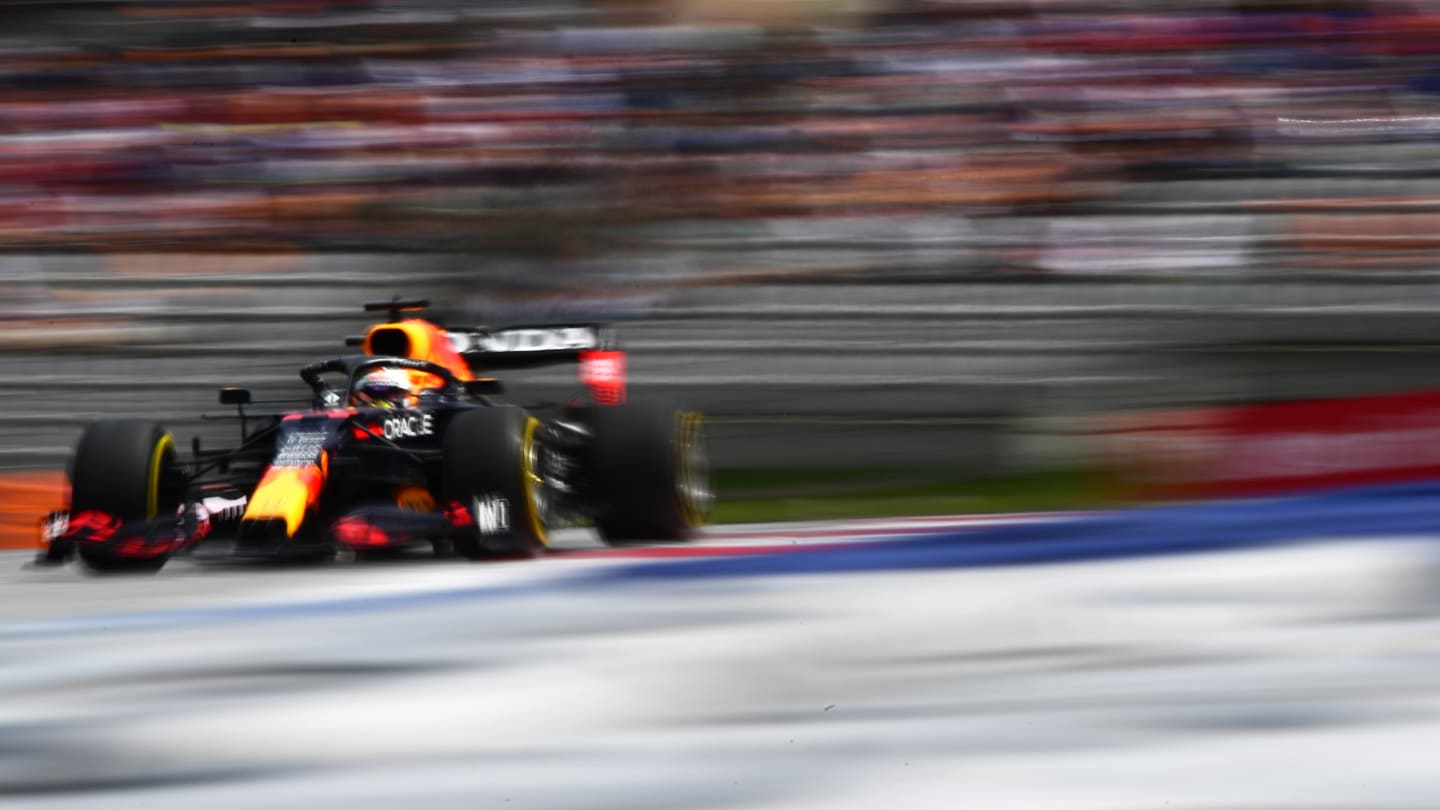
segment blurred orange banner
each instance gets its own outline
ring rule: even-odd
[[[64,474],[59,471],[26,471],[0,474],[0,550],[33,549],[39,547],[39,524],[49,511],[63,507],[66,499],[66,483]]]

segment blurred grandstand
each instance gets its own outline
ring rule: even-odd
[[[7,410],[0,464],[54,464],[79,424],[95,414],[147,411],[163,389],[167,419],[199,408],[219,381],[293,387],[296,362],[337,348],[360,299],[402,291],[440,297],[452,319],[632,318],[635,382],[741,420],[905,420],[922,434],[908,445],[887,422],[863,452],[933,453],[936,439],[921,423],[966,422],[967,457],[990,465],[995,424],[1112,408],[1360,392],[1440,382],[1431,359],[1440,300],[1431,283],[1440,246],[1440,84],[1434,73],[1440,2],[1081,2],[1021,0],[659,0],[131,2],[4,2],[0,57],[0,254]],[[755,439],[754,455],[773,454],[789,423]]]
[[[5,2],[6,34],[0,41],[0,244],[11,250],[495,251],[652,265],[680,260],[700,273],[1068,274],[1231,274],[1289,270],[1427,269],[1437,247],[1432,208],[1440,156],[1432,64],[1440,15],[1430,3],[1292,2],[1082,3],[786,0],[766,3],[399,0],[187,3],[133,2]]]

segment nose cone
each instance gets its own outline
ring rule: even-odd
[[[294,537],[302,524],[308,510],[319,496],[323,480],[322,472],[316,464],[303,467],[271,467],[260,481],[242,519],[242,536],[261,530],[257,523],[273,523],[284,526],[284,538]],[[274,533],[275,526],[263,530],[267,533]]]

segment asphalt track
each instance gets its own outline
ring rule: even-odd
[[[560,536],[561,551],[538,561],[486,564],[423,560],[281,569],[176,563],[154,578],[88,577],[74,568],[29,570],[19,552],[0,559],[0,805],[44,808],[135,807],[936,808],[1427,808],[1440,793],[1432,746],[1440,737],[1440,618],[1433,539],[1440,538],[1440,492],[1428,485],[1274,501],[1095,514],[725,528],[691,546],[602,551],[584,531]]]

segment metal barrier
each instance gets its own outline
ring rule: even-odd
[[[154,416],[184,434],[218,441],[221,429],[196,417],[203,411],[219,412],[214,390],[224,384],[247,384],[263,397],[303,397],[297,367],[316,357],[346,352],[342,338],[369,323],[359,302],[392,294],[426,294],[438,303],[436,316],[458,323],[600,318],[618,320],[635,395],[679,398],[712,414],[719,464],[939,464],[991,469],[1016,457],[1013,437],[1069,416],[1120,409],[1360,393],[1440,384],[1432,354],[1440,341],[1440,289],[1423,278],[1370,281],[999,281],[964,278],[945,283],[757,283],[717,285],[611,278],[603,285],[543,274],[543,268],[465,256],[293,256],[277,267],[263,256],[218,264],[214,257],[156,257],[153,267],[128,256],[121,271],[97,257],[0,257],[0,298],[7,302],[0,365],[0,468],[58,466],[84,423],[103,416]],[[570,368],[506,374],[517,398],[556,401],[581,390]]]

